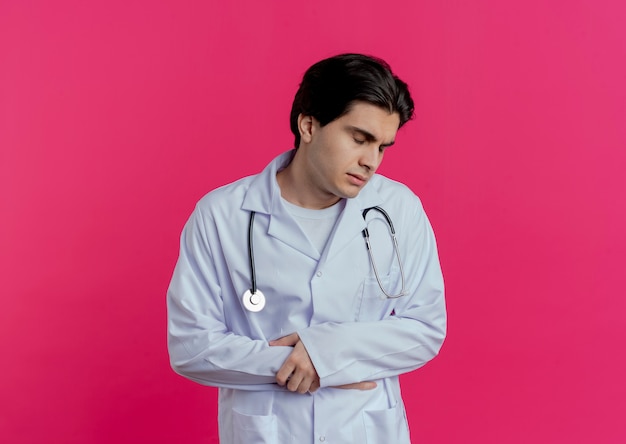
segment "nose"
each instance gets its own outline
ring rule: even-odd
[[[372,172],[375,172],[382,160],[382,153],[375,144],[371,144],[371,146],[367,147],[362,154],[359,164],[367,169]]]

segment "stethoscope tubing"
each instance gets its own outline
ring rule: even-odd
[[[394,251],[398,262],[401,276],[401,289],[400,293],[393,295],[387,292],[382,284],[373,255],[367,227],[362,230],[362,234],[365,240],[370,260],[378,285],[385,296],[390,299],[397,299],[407,294],[405,287],[405,279],[403,265],[399,252],[399,248],[395,231],[391,218],[385,210],[377,205],[363,210],[362,215],[365,221],[367,213],[371,210],[375,210],[384,216],[390,229],[390,234],[392,239]]]
[[[395,253],[399,266],[401,277],[401,290],[399,294],[393,295],[387,292],[382,284],[373,255],[369,235],[369,231],[367,227],[362,230],[362,234],[365,240],[367,251],[378,285],[385,296],[390,299],[396,299],[407,294],[405,287],[405,279],[402,261],[400,256],[398,244],[395,231],[392,220],[386,211],[377,205],[363,210],[362,215],[365,221],[368,212],[374,210],[383,215],[389,227]],[[256,212],[251,210],[248,231],[248,247],[251,283],[251,289],[245,292],[243,298],[244,304],[249,311],[260,311],[265,304],[265,299],[261,291],[257,291],[256,273],[254,260],[253,233],[254,220]],[[253,302],[252,298],[256,296],[262,302]]]
[[[248,242],[249,256],[250,272],[252,288],[250,290],[251,294],[255,294],[257,290],[255,267],[254,261],[253,242],[253,228],[255,215],[255,211],[251,211],[249,223],[248,234]]]

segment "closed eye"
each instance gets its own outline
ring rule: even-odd
[[[375,136],[369,132],[359,128],[352,126],[348,126],[346,129],[351,132],[354,142],[358,145],[363,145],[367,143],[375,143],[379,142]],[[385,149],[394,144],[393,140],[388,143],[381,144],[379,147],[379,152],[383,152]]]

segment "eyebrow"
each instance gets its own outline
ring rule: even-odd
[[[361,135],[369,142],[376,142],[378,139],[371,133],[365,130],[358,127],[352,126],[348,126],[347,128],[353,132],[359,133]],[[395,140],[393,140],[389,143],[379,145],[382,147],[388,147],[392,146],[395,142]]]

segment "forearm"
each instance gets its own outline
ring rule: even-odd
[[[168,346],[172,368],[178,373],[201,384],[214,386],[255,390],[260,385],[275,385],[275,374],[291,352],[291,347],[270,347],[266,341],[255,340],[226,331],[224,325],[217,320],[185,309],[184,304],[171,295],[168,298]]]
[[[426,322],[418,317],[405,317],[393,316],[381,321],[319,324],[297,332],[307,350],[320,378],[320,387],[341,385],[361,381],[369,381],[398,375],[421,367],[437,355],[445,337],[445,311],[437,310],[440,314]]]
[[[217,235],[213,232],[210,237],[206,232],[206,228],[214,227],[213,223],[205,222],[201,212],[195,211],[187,223],[181,237],[181,252],[167,294],[168,334],[168,346],[172,368],[178,373],[200,384],[252,390],[278,388],[274,376],[291,351],[289,347],[269,347],[268,342],[259,338],[253,339],[243,334],[236,334],[227,325],[221,296],[223,291],[219,284],[219,276],[224,275],[224,271],[219,272],[210,247]]]
[[[416,369],[427,363],[438,354],[446,335],[447,321],[443,276],[439,262],[434,233],[419,201],[412,212],[403,213],[404,217],[397,218],[399,227],[404,227],[400,244],[406,248],[401,253],[406,279],[406,295],[394,300],[392,315],[382,315],[376,310],[364,313],[365,317],[354,322],[336,323],[321,323],[298,331],[299,337],[306,348],[319,375],[321,387],[332,386],[396,376]],[[380,288],[372,287],[368,296],[380,297]]]
[[[291,351],[286,348],[266,348],[256,352],[249,349],[246,358],[234,360],[230,362],[221,362],[227,366],[222,367],[212,360],[211,353],[204,353],[190,359],[184,357],[185,353],[178,356],[176,350],[177,346],[170,346],[171,365],[175,372],[187,378],[203,385],[250,390],[261,390],[282,389],[276,383],[275,374]]]

